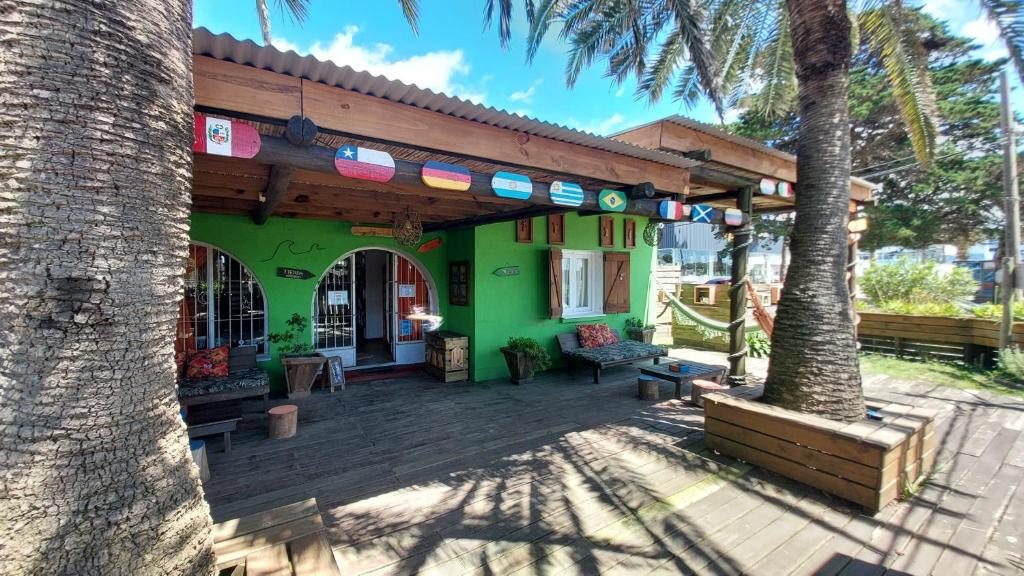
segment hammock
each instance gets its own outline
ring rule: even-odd
[[[764,307],[758,295],[750,282],[747,282],[747,289],[749,298],[754,302],[754,316],[760,327],[770,339],[772,335],[774,324],[774,318]]]
[[[673,309],[675,319],[681,324],[694,327],[705,339],[719,338],[724,339],[728,337],[729,323],[708,318],[685,304],[677,298],[661,284],[657,277],[652,274],[656,284],[666,296]],[[745,330],[750,331],[764,330],[760,317],[757,322],[761,325],[746,325]],[[757,307],[761,305],[759,300],[755,299],[755,317],[757,317]],[[762,312],[767,316],[767,312],[761,307]]]

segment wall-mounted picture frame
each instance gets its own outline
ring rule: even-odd
[[[462,260],[449,262],[449,305],[468,306],[470,302],[470,264],[468,260]]]
[[[610,216],[601,216],[599,220],[599,245],[602,247],[614,247],[615,243],[614,238],[614,219]]]
[[[564,245],[565,236],[564,225],[564,214],[552,214],[547,216],[548,232],[548,244],[553,245]]]
[[[533,243],[533,218],[524,218],[516,221],[516,242],[521,243]]]
[[[624,231],[623,235],[624,241],[624,247],[628,249],[634,249],[636,245],[636,223],[634,219],[628,218],[623,220]]]

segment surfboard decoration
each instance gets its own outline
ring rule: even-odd
[[[533,189],[533,184],[529,177],[519,174],[508,172],[499,171],[492,176],[491,186],[497,196],[507,198],[523,200],[527,199],[532,195]]]
[[[582,188],[578,184],[566,182],[555,181],[550,184],[549,191],[549,197],[554,204],[574,207],[579,206],[583,203],[584,196]]]
[[[762,178],[759,183],[759,192],[763,195],[775,195],[777,186],[777,181],[772,179],[766,178]]]
[[[680,220],[689,215],[690,211],[690,207],[680,202],[674,201],[666,200],[659,203],[659,214],[662,218],[670,220]]]
[[[713,212],[713,207],[706,205],[693,205],[691,209],[691,221],[698,223],[711,223]]]
[[[382,182],[389,182],[395,174],[395,162],[389,153],[381,151],[349,145],[345,145],[338,149],[335,158],[335,168],[343,176],[352,178]]]
[[[424,184],[429,187],[448,190],[463,191],[469,190],[471,183],[471,176],[469,170],[462,166],[434,161],[427,161],[421,169],[421,178]]]
[[[218,118],[194,113],[194,133],[193,152],[241,158],[252,158],[259,152],[261,145],[260,135],[254,127],[239,121]]]
[[[793,196],[793,187],[791,183],[783,181],[779,181],[776,188],[776,193],[781,197],[788,198]]]
[[[602,189],[598,195],[598,203],[600,208],[605,211],[612,212],[622,212],[626,209],[627,201],[626,195],[623,191],[608,189]]]
[[[743,214],[741,210],[736,208],[727,208],[724,212],[724,221],[726,225],[735,226],[740,226],[743,222]]]
[[[417,250],[418,253],[427,253],[435,249],[439,248],[442,244],[442,238],[435,238],[420,245]]]

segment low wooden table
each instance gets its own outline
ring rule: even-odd
[[[230,452],[231,446],[231,433],[237,430],[237,423],[242,420],[241,416],[217,421],[205,422],[198,424],[192,424],[187,427],[188,436],[190,439],[223,433],[224,452]]]
[[[648,366],[644,366],[639,369],[642,374],[673,382],[675,386],[675,399],[681,399],[683,393],[682,388],[684,384],[689,384],[696,379],[712,380],[720,383],[726,374],[726,367],[705,364],[691,361],[681,361]],[[676,372],[669,370],[672,365],[686,366],[684,371]]]

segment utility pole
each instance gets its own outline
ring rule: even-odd
[[[1020,202],[1017,169],[1017,152],[1015,142],[1015,123],[1010,101],[1010,90],[1007,73],[1004,69],[1000,76],[1001,114],[1001,128],[1004,141],[1004,173],[1003,177],[1004,191],[1005,233],[1005,247],[1002,264],[1003,280],[1001,288],[1003,305],[1002,324],[1000,334],[1000,348],[1007,348],[1011,342],[1014,294],[1017,288],[1015,280],[1016,271],[1020,263],[1020,229],[1019,214]]]

